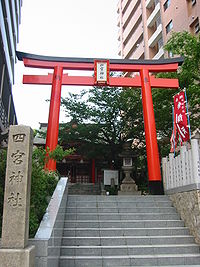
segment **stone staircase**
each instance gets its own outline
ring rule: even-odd
[[[184,225],[168,197],[166,196],[107,196],[93,195],[89,196],[85,195],[68,195],[67,209],[62,211],[65,213],[64,230],[59,229],[59,221],[55,230],[55,235],[63,235],[61,247],[57,246],[49,248],[54,254],[60,250],[60,263],[59,267],[78,267],[115,266],[115,267],[126,266],[200,266],[200,253],[199,246],[195,244],[194,239],[190,234],[188,229]],[[61,220],[60,224],[64,224]]]
[[[100,188],[98,184],[87,183],[83,184],[85,183],[68,183],[68,194],[71,195],[99,195],[100,193]]]

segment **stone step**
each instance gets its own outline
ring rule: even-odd
[[[68,220],[64,222],[64,227],[67,228],[73,227],[74,228],[99,228],[97,227],[106,228],[115,227],[120,228],[118,227],[127,228],[125,227],[131,228],[129,227],[138,228],[136,227],[141,228],[147,227],[151,228],[160,227],[177,227],[184,226],[184,222],[181,220],[153,220],[155,221],[149,220],[112,220],[108,221],[108,220],[87,221],[86,221]],[[57,221],[55,225],[55,227],[59,228],[63,226],[63,221]]]
[[[147,245],[178,244],[194,244],[194,237],[190,235],[176,235],[172,236],[124,236],[100,237],[63,237],[62,241],[62,245],[65,246],[73,245],[74,246],[98,246],[103,245],[107,246],[111,245],[115,246],[120,245]],[[54,245],[59,245],[55,242],[58,240],[54,238]]]
[[[71,195],[100,195],[100,190],[99,185],[96,185],[89,183],[84,184],[80,183],[82,184],[77,183],[73,184],[74,183],[69,183],[68,186],[68,193],[69,197]]]
[[[95,214],[83,213],[79,214],[73,213],[69,214],[65,214],[65,220],[79,220],[83,221],[84,220],[88,221],[99,220],[169,220],[175,220],[180,219],[180,217],[177,213],[173,212],[174,213],[120,213],[122,214],[116,213],[93,213]],[[58,213],[57,219],[59,220],[63,219],[63,215],[61,212],[59,215]]]
[[[126,203],[131,202],[147,202],[156,201],[154,202],[161,201],[170,201],[169,197],[166,195],[154,195],[142,196],[144,195],[138,196],[117,196],[111,196],[93,195],[69,195],[68,198],[68,204],[72,203],[76,203],[84,201],[85,202],[108,202],[106,203],[113,202],[121,203],[124,202]]]
[[[64,228],[63,230],[58,228],[55,228],[54,233],[55,236],[60,236],[63,231],[63,236],[65,237],[69,236],[88,237],[115,236],[143,236],[174,235],[187,235],[189,234],[189,230],[187,228],[183,227],[170,227],[166,228],[162,227],[164,228]]]
[[[49,254],[50,255],[58,255],[60,250],[60,255],[71,256],[109,256],[138,255],[145,255],[150,254],[148,255],[161,254],[186,254],[199,253],[199,246],[195,244],[187,244],[171,245],[167,244],[169,245],[139,245],[135,246],[131,245],[111,246],[65,246],[59,247],[61,246],[50,247],[48,248]]]
[[[144,255],[112,256],[60,256],[60,267],[66,267],[66,266],[70,267],[74,266],[79,267],[95,267],[99,266],[103,267],[112,266],[133,266],[137,265],[142,266],[161,266],[172,265],[170,266],[177,265],[198,265],[200,261],[200,254],[180,254],[179,255],[173,254],[164,254]]]
[[[132,208],[133,207],[127,208],[92,208],[88,207],[76,208],[71,208],[67,207],[66,209],[66,213],[68,214],[72,213],[76,213],[80,214],[85,213],[93,214],[100,213],[118,213],[116,214],[125,213],[165,213],[172,213],[170,214],[176,213],[176,209],[173,207],[164,207],[160,208],[158,207],[154,207],[138,208],[140,207]]]
[[[126,266],[190,266],[194,265],[199,266],[200,258],[200,253],[199,246],[194,243],[194,237],[190,235],[188,228],[184,227],[184,223],[180,218],[168,197],[169,196],[104,196],[92,195],[88,196],[78,195],[68,195],[67,209],[62,209],[57,222],[54,232],[54,236],[53,243],[49,250],[49,254],[60,255],[60,263],[59,267],[68,266],[77,266],[91,267],[100,266],[102,267],[111,266],[119,267]],[[63,235],[61,247],[59,241],[59,236]],[[64,230],[62,227],[64,222]]]
[[[74,201],[70,202],[67,205],[68,208],[105,208],[133,208],[137,207],[141,208],[148,207],[172,207],[172,205],[171,201],[148,201],[150,202],[144,201],[138,202],[134,201],[128,202],[112,202],[100,201],[96,202],[90,201],[85,201],[73,202]],[[63,211],[65,211],[64,209]]]

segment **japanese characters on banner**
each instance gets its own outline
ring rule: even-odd
[[[105,84],[105,85],[109,84],[109,60],[95,60],[94,63],[94,72],[95,84],[102,83],[100,84]]]
[[[178,94],[174,96],[174,115],[175,125],[178,133],[182,141],[184,142],[188,140],[189,140],[189,130],[187,117],[185,105],[185,96],[184,91],[183,91]]]

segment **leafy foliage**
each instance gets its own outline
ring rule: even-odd
[[[175,55],[184,56],[184,63],[179,68],[177,73],[171,73],[159,74],[158,77],[175,78],[179,79],[180,90],[186,88],[187,95],[191,129],[192,131],[199,127],[200,127],[200,114],[199,110],[200,106],[200,43],[200,36],[194,36],[189,33],[184,31],[184,32],[173,33],[171,37],[168,41],[164,48],[166,51],[171,52]],[[176,91],[157,89],[153,89],[152,94],[153,98],[157,132],[160,139],[159,141],[160,151],[162,156],[166,156],[169,152],[170,143],[169,141],[172,131],[172,115],[173,95],[179,92]]]
[[[194,84],[200,85],[200,35],[198,36],[194,36],[188,32],[185,31],[181,32],[173,33],[171,37],[165,46],[166,51],[170,51],[175,55],[179,55],[183,57],[184,57],[184,62],[178,74],[179,79],[181,88],[190,86],[190,85],[196,83]]]
[[[200,35],[194,36],[189,33],[185,31],[183,32],[174,33],[164,48],[168,51],[172,51],[173,54],[180,55],[184,57],[184,62],[180,68],[177,74],[179,81],[180,87],[181,89],[186,88],[187,90],[187,94],[189,110],[191,123],[191,129],[194,130],[198,127],[200,127],[200,114],[199,110],[200,106]]]
[[[135,180],[137,177],[137,168],[140,168],[140,173],[146,177],[146,157],[144,137],[144,131],[141,95],[140,89],[124,88],[95,87],[92,89],[86,90],[82,90],[80,94],[69,94],[69,97],[62,99],[62,104],[65,109],[67,117],[71,117],[71,122],[62,125],[62,129],[60,131],[60,139],[62,145],[71,143],[76,145],[76,152],[89,157],[87,158],[101,158],[109,161],[110,163],[114,161],[114,168],[120,168],[122,163],[119,155],[122,151],[122,147],[125,142],[130,139],[134,139],[138,141],[139,146],[135,146],[132,152],[135,156],[134,162],[135,168]],[[138,178],[141,180],[141,176],[138,176]]]
[[[46,157],[46,150],[42,148],[36,148],[33,150],[32,161],[32,171],[31,190],[30,213],[30,221],[29,225],[30,225],[29,233],[32,238],[36,232],[44,214],[48,204],[48,197],[52,195],[57,183],[59,176],[58,172],[55,172],[44,170],[44,163],[48,158],[52,158],[58,161],[62,160],[66,156],[72,153],[74,151],[71,149],[64,151],[61,146],[57,146],[55,150],[48,153],[48,157]]]
[[[65,107],[66,115],[72,117],[72,122],[62,126],[60,133],[61,142],[78,142],[82,144],[78,149],[78,153],[84,150],[89,157],[93,156],[98,157],[104,151],[104,156],[110,160],[110,161],[115,160],[120,150],[122,142],[121,134],[122,124],[120,117],[121,107],[120,98],[121,88],[95,87],[89,90],[82,90],[80,94],[70,94],[68,98],[62,99],[62,105]]]
[[[38,163],[33,162],[32,169],[31,193],[30,216],[30,227],[29,232],[31,237],[33,237],[35,233],[44,214],[48,204],[48,200],[47,197],[52,195],[53,192],[57,183],[57,179],[58,177],[52,172],[48,172],[44,170],[42,166],[37,164]]]

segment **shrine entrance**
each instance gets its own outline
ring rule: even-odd
[[[162,181],[161,176],[159,156],[157,141],[156,129],[153,105],[151,90],[151,87],[156,88],[163,88],[178,89],[179,84],[177,79],[170,79],[156,78],[151,73],[168,72],[176,72],[179,65],[183,62],[182,58],[165,59],[155,60],[131,60],[113,59],[107,60],[87,58],[69,58],[42,56],[19,52],[16,53],[19,60],[23,60],[24,66],[33,68],[52,69],[55,71],[51,74],[45,75],[23,75],[23,84],[35,84],[52,85],[49,115],[46,142],[46,148],[48,147],[51,151],[55,149],[58,142],[59,118],[61,95],[61,89],[62,85],[92,86],[99,85],[97,86],[124,87],[141,87],[142,91],[142,96],[143,112],[146,144],[147,160],[149,184],[153,192],[160,191]],[[62,73],[65,70],[94,71],[94,76],[71,76]],[[132,77],[110,77],[109,71],[118,72],[138,73],[139,75]],[[50,170],[56,170],[56,162],[50,159],[46,166]]]

